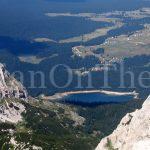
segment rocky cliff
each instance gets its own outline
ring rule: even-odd
[[[0,106],[0,123],[6,123],[4,122],[11,123],[17,123],[21,121],[22,121],[22,115],[21,115],[25,110],[25,109],[24,105],[19,102],[14,102],[12,99],[10,102],[7,100],[2,100],[1,102],[2,104]]]
[[[27,98],[27,93],[25,89],[21,83],[19,82],[7,72],[3,64],[0,63],[0,99],[7,98],[23,98],[23,99]]]
[[[101,141],[97,147],[96,150],[149,150],[150,148],[150,95],[145,102],[140,110],[136,110],[135,112],[127,114],[121,121],[117,128],[112,134],[105,138],[101,140]]]

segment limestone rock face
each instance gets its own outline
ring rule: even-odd
[[[110,135],[101,140],[101,141],[97,147],[96,150],[137,150],[149,150],[150,148],[150,95],[145,102],[140,110],[136,110],[135,112],[127,114],[121,121],[116,130]]]
[[[18,102],[14,102],[8,103],[5,99],[5,103],[4,101],[3,105],[0,105],[0,123],[2,122],[6,123],[5,122],[15,123],[14,124],[19,122],[22,121],[22,115],[21,115],[23,111],[24,113],[25,109],[24,105]]]
[[[0,63],[0,99],[7,98],[21,98],[25,99],[27,98],[27,94],[26,90],[20,82],[19,82],[7,72],[3,64]]]

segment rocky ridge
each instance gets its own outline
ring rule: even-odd
[[[0,99],[7,98],[21,98],[26,99],[27,97],[27,92],[26,90],[20,82],[19,82],[7,72],[3,64],[0,63]]]
[[[14,99],[21,99],[26,100],[27,98],[27,92],[26,90],[20,82],[19,82],[13,77],[9,74],[7,70],[6,70],[4,65],[0,63],[0,105],[0,122],[5,123],[19,123],[17,122],[22,121],[22,115],[21,115],[25,110],[25,108],[23,104],[19,102],[14,101]]]
[[[150,95],[144,103],[141,109],[135,111],[135,112],[127,114],[121,121],[116,130],[110,135],[101,140],[101,141],[97,147],[96,150],[149,150],[150,146]]]

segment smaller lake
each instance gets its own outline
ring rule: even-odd
[[[113,103],[122,103],[130,101],[134,99],[134,95],[110,95],[102,93],[82,93],[78,94],[71,94],[62,98],[62,101],[68,103],[76,104],[81,105],[79,104],[84,105],[88,104],[86,105],[92,104],[90,105],[94,104],[98,104]]]

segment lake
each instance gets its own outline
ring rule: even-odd
[[[62,98],[62,102],[83,105],[81,104],[86,105],[97,104],[112,103],[122,103],[130,101],[134,99],[134,95],[110,95],[102,93],[81,93],[79,94],[71,94]]]

